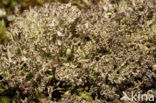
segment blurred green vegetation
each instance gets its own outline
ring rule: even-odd
[[[5,37],[6,33],[6,28],[4,20],[1,20],[0,23],[0,43],[2,43],[5,39],[6,35]]]
[[[0,8],[5,8],[7,12],[7,13],[11,13],[12,12],[14,7],[18,4],[21,4],[22,9],[23,8],[27,8],[28,6],[41,5],[46,2],[57,2],[58,1],[59,2],[66,3],[70,1],[74,1],[72,0],[0,0]],[[76,1],[80,1],[78,0],[73,0]]]
[[[40,5],[47,1],[55,1],[53,0],[1,0],[0,3],[0,8],[4,8],[6,10],[7,14],[8,14],[12,13],[14,8],[15,8],[16,5],[21,4],[22,9],[23,8],[27,8],[29,6]]]
[[[5,97],[0,97],[0,103],[10,103],[10,102],[9,98]]]

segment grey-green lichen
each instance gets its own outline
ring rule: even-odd
[[[155,0],[141,0],[144,2],[134,1],[121,1],[116,3],[106,0],[103,5],[95,6],[84,12],[80,10],[76,7],[70,4],[59,4],[61,3],[45,4],[42,8],[37,7],[28,9],[22,14],[16,14],[15,22],[10,25],[8,31],[12,34],[9,41],[4,45],[0,45],[0,72],[1,79],[0,82],[1,87],[0,90],[0,96],[5,96],[16,102],[40,102],[44,103],[52,101],[54,102],[77,103],[101,103],[108,102],[112,103],[125,102],[121,100],[123,90],[129,94],[131,91],[145,93],[151,92],[155,93],[156,89],[155,85],[156,75],[155,69],[156,61],[156,42],[155,44],[156,11]]]

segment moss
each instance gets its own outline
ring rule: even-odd
[[[8,97],[0,97],[0,103],[10,103],[10,101]]]
[[[80,92],[80,98],[81,96],[82,100],[85,100],[87,102],[85,103],[89,103],[93,101],[91,94],[89,93],[82,92],[81,94]]]
[[[1,20],[0,23],[0,41],[1,43],[4,42],[4,41],[6,38],[5,34],[6,36],[6,28],[4,20]]]

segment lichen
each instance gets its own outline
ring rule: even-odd
[[[15,20],[9,27],[8,31],[12,36],[6,45],[0,45],[0,66],[2,70],[0,74],[3,78],[0,81],[1,89],[0,95],[6,96],[12,100],[19,102],[44,102],[42,103],[53,101],[53,102],[82,103],[102,103],[123,102],[121,99],[122,95],[122,91],[126,91],[129,95],[131,91],[143,93],[146,93],[150,91],[155,92],[155,81],[156,77],[155,66],[156,62],[155,57],[156,46],[155,39],[156,13],[155,0],[151,0],[142,2],[136,1],[124,1],[116,2],[106,0],[103,5],[96,5],[86,11],[82,11],[71,4],[52,3],[52,4],[47,3],[41,8],[37,7],[31,8],[22,14],[17,12]]]

